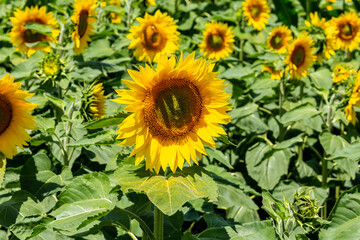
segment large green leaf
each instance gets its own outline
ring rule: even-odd
[[[293,155],[290,150],[286,149],[282,150],[274,150],[269,146],[263,143],[259,143],[261,144],[257,144],[247,151],[245,158],[246,163],[246,167],[250,176],[257,181],[258,185],[264,189],[270,190],[274,188],[279,181],[282,175],[287,174],[290,161],[290,159]]]
[[[91,121],[84,123],[84,127],[88,129],[95,129],[102,128],[114,125],[119,125],[124,119],[124,118],[128,116],[128,114],[124,113],[119,113],[114,116],[110,116],[98,119],[95,119]]]
[[[109,178],[103,173],[91,173],[93,174],[83,175],[74,179],[59,196],[59,200],[57,204],[57,208],[50,214],[57,219],[48,224],[49,227],[62,230],[70,231],[70,232],[82,227],[87,224],[111,211],[114,207],[116,202],[110,194],[110,190],[111,190]]]
[[[236,225],[234,230],[233,227],[225,227],[229,236],[231,240],[265,240],[263,239],[270,240],[276,240],[278,239],[276,234],[271,220],[267,220],[263,221],[258,221],[241,225]]]
[[[238,222],[251,222],[260,220],[258,213],[257,214],[258,207],[249,196],[240,189],[230,185],[218,184],[218,190],[219,194],[218,199],[215,203],[219,208],[226,210],[226,217],[231,218]]]
[[[338,152],[345,147],[349,145],[349,143],[344,139],[340,136],[334,135],[328,132],[323,132],[319,137],[320,142],[327,155],[332,155]]]
[[[40,200],[60,190],[63,184],[61,175],[57,175],[51,171],[52,166],[51,161],[46,154],[42,153],[38,153],[28,160],[25,164],[21,171],[20,180],[21,185],[22,189],[26,190],[33,194]]]
[[[211,200],[217,200],[217,185],[203,168],[195,166],[187,168],[180,172],[172,173],[166,176],[154,175],[146,171],[142,168],[129,165],[125,165],[114,172],[114,175],[119,184],[124,192],[126,192],[131,189],[139,193],[144,192],[152,203],[158,207],[161,211],[167,215],[172,215],[177,212],[180,207],[188,201],[200,198],[208,198]]]
[[[293,122],[297,122],[297,121],[309,119],[314,116],[319,114],[319,113],[315,108],[314,106],[309,103],[305,103],[294,108],[284,114],[281,118],[281,122],[285,123],[283,124],[288,124]]]
[[[335,240],[341,239],[352,240],[356,240],[360,239],[360,195],[359,190],[356,188],[341,195],[334,207],[328,219],[332,222],[320,232],[320,240]]]
[[[325,68],[312,73],[310,75],[311,80],[313,81],[316,87],[326,89],[330,89],[333,83],[333,82],[330,70],[326,68]]]
[[[105,131],[100,131],[93,134],[88,135],[77,141],[75,141],[67,145],[67,146],[72,147],[82,147],[94,145],[112,145],[116,143],[116,139],[117,135],[114,130],[103,130]]]

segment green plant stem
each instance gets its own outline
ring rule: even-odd
[[[124,209],[123,209],[116,207],[115,206],[114,211],[115,211],[123,213],[127,215],[132,218],[133,218],[138,221],[143,230],[147,235],[150,240],[157,240],[152,232],[148,226],[140,217],[133,213]]]
[[[310,12],[311,4],[311,0],[306,0],[306,10],[307,18],[308,22],[310,19]]]
[[[243,62],[244,52],[244,47],[245,39],[242,38],[240,41],[240,62]],[[243,15],[242,17],[240,31],[242,33],[244,32],[245,26],[245,19]]]
[[[72,117],[74,110],[74,103],[72,103],[69,108],[68,113],[68,118],[69,118],[66,123],[65,130],[66,131],[65,134],[64,145],[64,149],[66,153],[67,158],[65,159],[64,157],[64,160],[65,166],[69,166],[70,161],[69,154],[68,156],[69,149],[68,145],[70,137],[69,139],[69,137],[71,129],[72,124],[70,120]],[[72,152],[71,155],[72,157]]]
[[[323,157],[322,162],[322,188],[326,189],[327,187],[327,181],[328,171],[327,166],[327,162]],[[326,219],[327,209],[327,201],[325,200],[323,208],[321,210],[321,214],[322,218]]]
[[[281,79],[279,87],[279,118],[281,118],[283,114],[282,104],[283,104],[285,94],[285,90],[284,81],[285,80]],[[280,123],[279,128],[279,141],[281,142],[283,141],[285,136],[285,132],[284,127],[282,123]]]
[[[128,7],[127,22],[127,27],[130,28],[131,26],[131,14],[132,14],[131,10],[132,0],[128,0],[127,3],[128,3]]]
[[[331,134],[332,128],[332,107],[331,107],[336,97],[336,94],[333,94],[330,99],[329,104],[328,102],[328,107],[327,122],[328,130]]]
[[[164,216],[162,212],[154,205],[154,233],[156,240],[163,240],[163,216]]]

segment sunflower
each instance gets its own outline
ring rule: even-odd
[[[283,74],[282,70],[277,70],[272,66],[267,65],[263,65],[261,70],[262,72],[266,71],[270,73],[271,75],[271,79],[276,79],[280,80],[283,76]]]
[[[86,120],[90,120],[104,117],[106,108],[105,101],[107,97],[104,94],[103,84],[101,83],[97,84],[93,83],[84,91],[82,99],[82,104],[80,109],[81,109],[82,114]]]
[[[119,126],[119,139],[124,139],[120,146],[136,145],[130,156],[136,155],[135,160],[136,166],[146,158],[146,169],[153,168],[158,173],[161,167],[164,171],[168,165],[173,172],[178,168],[182,169],[185,159],[191,166],[191,159],[197,164],[202,155],[206,153],[203,145],[216,147],[213,137],[227,134],[219,125],[228,123],[231,117],[225,112],[231,110],[228,102],[230,95],[223,90],[226,85],[222,84],[224,80],[215,77],[219,74],[212,71],[215,66],[202,59],[194,60],[195,52],[185,58],[181,56],[177,65],[174,55],[169,59],[164,55],[159,58],[156,72],[147,65],[139,71],[127,70],[134,81],[122,80],[131,90],[117,90],[119,98],[116,102],[129,105],[124,109],[132,113]]]
[[[279,53],[285,53],[286,51],[286,47],[292,40],[292,35],[291,30],[289,30],[284,24],[283,26],[279,26],[275,28],[273,28],[267,40],[267,44],[270,50],[275,50]]]
[[[156,4],[155,0],[146,0],[146,3],[150,5],[156,5]]]
[[[14,83],[14,78],[8,74],[0,79],[0,152],[7,158],[11,159],[17,152],[17,146],[23,149],[23,145],[26,145],[26,141],[31,138],[25,129],[35,129],[35,122],[29,112],[33,110],[37,105],[24,100],[34,95],[26,91],[20,90],[21,83]]]
[[[325,29],[326,25],[326,20],[325,18],[321,18],[321,20],[318,14],[318,12],[314,12],[316,13],[310,13],[310,20],[311,20],[310,22],[306,20],[305,21],[305,25],[308,27],[313,27],[311,26],[319,27],[323,29]]]
[[[206,24],[206,29],[203,33],[203,42],[199,45],[200,49],[200,52],[204,52],[204,56],[210,59],[214,59],[219,60],[228,56],[233,51],[234,39],[234,35],[230,27],[226,24],[218,23],[213,21]]]
[[[313,48],[314,42],[307,33],[304,32],[297,37],[288,48],[289,55],[286,57],[285,62],[287,64],[286,71],[290,73],[293,78],[299,79],[304,76],[308,75],[307,68],[311,67],[316,58],[312,53],[316,48]]]
[[[120,7],[121,5],[121,1],[119,0],[109,0],[107,3],[105,0],[101,0],[101,6],[103,7],[107,6],[107,4],[112,6],[116,6]],[[117,14],[119,13],[111,12],[110,15],[110,19],[112,23],[121,23],[122,19],[121,20],[121,15]]]
[[[101,82],[93,87],[91,91],[92,93],[91,95],[92,99],[91,103],[90,108],[92,115],[93,118],[100,118],[104,117],[106,108],[105,101],[106,97],[104,95],[103,85]]]
[[[342,14],[337,18],[332,19],[330,24],[336,28],[336,31],[333,31],[333,34],[336,42],[335,42],[334,46],[338,49],[349,51],[351,52],[359,46],[360,40],[360,19],[355,12],[347,12]]]
[[[348,102],[348,104],[345,108],[345,114],[349,122],[351,122],[354,126],[358,120],[353,106],[360,107],[360,70],[357,74],[356,79],[352,92],[351,96]]]
[[[74,8],[75,10],[73,15],[71,16],[71,20],[76,24],[75,29],[72,34],[72,38],[75,44],[74,49],[75,54],[79,54],[83,52],[88,46],[87,42],[91,41],[89,35],[93,35],[94,26],[92,26],[92,23],[96,22],[96,17],[95,19],[96,14],[95,9],[98,5],[95,0],[75,0]]]
[[[355,70],[352,69],[348,66],[344,64],[337,64],[333,70],[332,77],[333,75],[333,81],[337,84],[339,84],[348,80],[349,80],[351,74],[356,75],[356,74]]]
[[[161,54],[171,54],[175,52],[178,48],[180,39],[178,36],[180,34],[177,30],[178,27],[175,23],[173,19],[165,13],[161,13],[160,10],[157,10],[154,16],[150,15],[146,12],[144,18],[136,18],[140,25],[131,27],[130,32],[127,36],[127,38],[132,40],[128,48],[131,49],[135,49],[134,55],[140,62],[144,59],[149,62],[157,62]]]
[[[270,8],[266,0],[245,0],[245,2],[243,2],[242,7],[244,15],[248,21],[248,26],[253,25],[254,28],[259,31],[263,29],[268,22],[268,18],[270,17],[269,12],[270,14]]]
[[[44,6],[40,8],[37,6],[28,8],[27,6],[24,11],[17,9],[14,13],[14,17],[10,17],[13,27],[9,35],[14,46],[16,46],[16,51],[27,53],[28,56],[30,56],[39,50],[47,52],[51,52],[51,47],[42,45],[28,46],[27,44],[33,45],[37,42],[48,42],[52,43],[56,42],[58,36],[60,32],[58,29],[58,25],[57,21],[52,12],[46,13],[46,7]],[[24,25],[27,23],[36,23],[41,24],[47,26],[51,28],[51,36],[40,33],[30,29],[26,29]]]

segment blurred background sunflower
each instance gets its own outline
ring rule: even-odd
[[[281,25],[283,26],[280,26],[273,28],[267,40],[267,44],[270,50],[275,50],[279,53],[284,53],[286,52],[286,48],[290,43],[292,40],[292,35],[291,30],[289,30],[285,25]]]
[[[245,0],[242,5],[243,13],[245,17],[248,21],[248,26],[252,25],[256,30],[262,30],[269,21],[268,19],[270,16],[270,8],[266,0]]]
[[[130,32],[127,36],[127,38],[132,40],[128,48],[131,49],[135,49],[134,55],[140,62],[144,59],[149,62],[157,62],[161,54],[171,54],[175,52],[178,48],[180,39],[178,36],[180,34],[177,30],[178,27],[172,17],[168,16],[167,13],[162,13],[158,9],[153,17],[146,12],[144,18],[137,18],[137,21],[141,24],[136,26],[131,26]]]
[[[53,43],[57,41],[57,38],[60,32],[57,21],[52,12],[46,13],[46,7],[44,6],[40,7],[36,6],[26,7],[24,11],[17,9],[14,13],[14,17],[11,17],[10,19],[13,26],[9,35],[14,46],[16,46],[16,51],[27,53],[28,56],[30,56],[39,50],[47,52],[51,52],[51,47],[47,45],[38,44],[40,45],[28,46],[39,42],[49,42]],[[50,31],[47,35],[36,30],[36,24],[44,25],[49,27]],[[29,23],[34,23],[32,25]]]
[[[76,24],[75,29],[72,34],[72,39],[75,43],[74,50],[75,54],[79,54],[83,52],[88,47],[88,43],[92,39],[88,36],[93,34],[94,27],[92,24],[97,21],[95,17],[97,13],[95,9],[98,5],[96,0],[75,0],[74,9],[75,9],[74,13],[71,17],[71,20]]]
[[[234,35],[231,28],[224,24],[220,22],[216,22],[212,21],[212,22],[206,24],[206,29],[203,33],[203,42],[199,45],[200,49],[204,56],[210,59],[214,59],[218,60],[226,58],[233,50],[233,46],[235,41],[234,39]]]

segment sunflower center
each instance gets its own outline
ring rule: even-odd
[[[80,38],[84,36],[86,32],[88,24],[88,21],[87,21],[89,14],[87,10],[82,10],[79,15],[79,16],[78,33],[80,37]]]
[[[24,32],[24,36],[25,42],[30,43],[38,42],[43,40],[45,36],[45,35],[42,34],[38,32],[28,29],[27,28]]]
[[[272,36],[270,43],[271,41],[271,45],[274,49],[278,49],[281,48],[283,43],[283,39],[281,35],[279,34],[275,35],[273,38]]]
[[[150,49],[157,49],[162,45],[163,39],[160,33],[156,27],[157,26],[151,25],[149,26],[147,26],[144,32],[144,38],[146,47]]]
[[[0,94],[0,135],[4,132],[6,131],[10,124],[12,119],[12,105],[4,95]]]
[[[261,10],[260,6],[252,6],[250,12],[251,12],[251,16],[255,19],[259,19],[258,18],[261,12]]]
[[[302,65],[304,63],[305,59],[305,50],[303,46],[296,46],[292,54],[291,55],[291,62],[297,66],[298,67]]]
[[[144,115],[145,121],[152,135],[162,137],[168,139],[177,139],[184,136],[194,128],[200,119],[202,108],[202,99],[198,89],[192,82],[182,79],[169,79],[161,82],[155,86],[153,88],[148,94],[145,101]]]
[[[217,50],[221,49],[223,45],[224,40],[223,39],[222,35],[218,34],[214,34],[210,35],[208,39],[208,43],[212,49]]]
[[[340,26],[340,37],[343,39],[351,39],[353,38],[355,34],[355,33],[354,29],[355,30],[351,24],[347,23]]]

